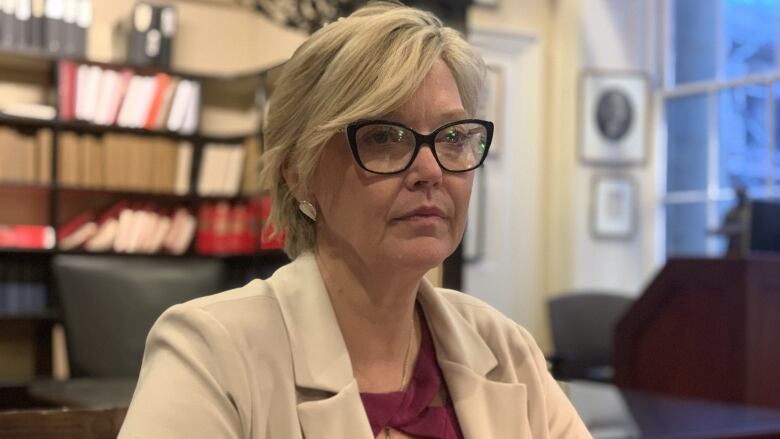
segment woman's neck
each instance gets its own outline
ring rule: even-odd
[[[352,363],[352,367],[362,392],[381,392],[398,390],[403,372],[410,362],[414,364],[417,352],[417,338],[415,334],[415,303],[421,277],[403,276],[398,273],[384,273],[385,267],[373,267],[363,261],[351,261],[336,253],[320,248],[316,253],[317,263],[327,290]]]

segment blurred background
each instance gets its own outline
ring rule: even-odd
[[[779,331],[775,317],[780,309],[780,207],[779,96],[780,92],[780,0],[410,0],[405,3],[430,10],[466,35],[489,65],[479,113],[497,124],[489,158],[477,173],[466,235],[456,254],[428,276],[436,283],[480,297],[529,330],[536,337],[558,379],[591,381],[731,403],[780,407],[780,381],[766,377],[780,366]],[[284,237],[261,228],[270,201],[255,189],[254,162],[263,152],[262,124],[280,67],[311,32],[366,3],[360,0],[10,0],[0,2],[0,388],[0,408],[123,405],[138,369],[146,332],[159,313],[171,304],[266,277],[288,260],[279,249]],[[629,398],[611,386],[597,405],[621,408],[603,437],[652,437],[651,428],[631,416]],[[125,379],[117,385],[78,391],[55,386],[82,378]],[[573,400],[595,401],[569,388]]]

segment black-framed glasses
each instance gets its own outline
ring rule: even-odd
[[[428,145],[440,167],[448,172],[466,172],[477,168],[485,161],[492,139],[494,126],[492,122],[476,119],[466,119],[445,124],[427,135],[423,135],[400,123],[378,120],[368,120],[349,123],[346,128],[346,137],[356,162],[367,171],[379,174],[393,174],[402,172],[410,167],[423,145]]]

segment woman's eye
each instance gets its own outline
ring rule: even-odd
[[[456,130],[451,130],[446,132],[446,140],[451,143],[457,143],[463,139],[464,135]]]
[[[388,128],[373,131],[369,136],[369,141],[374,144],[403,143],[407,140],[407,135],[405,131],[401,129]]]

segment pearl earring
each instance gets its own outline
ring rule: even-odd
[[[312,203],[306,200],[300,200],[298,203],[298,208],[302,213],[313,221],[316,221],[317,213],[316,209]]]

